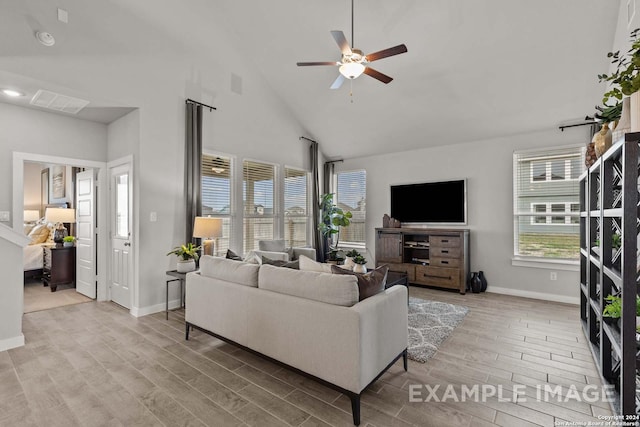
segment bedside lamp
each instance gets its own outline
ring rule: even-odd
[[[24,222],[29,223],[33,223],[38,221],[40,217],[40,214],[38,210],[25,210],[24,213]]]
[[[194,223],[193,237],[199,238],[203,238],[203,255],[213,255],[214,251],[214,245],[213,238],[217,238],[222,236],[222,221],[220,218],[204,217],[196,217]]]
[[[62,245],[64,237],[68,236],[67,230],[63,224],[68,223],[75,223],[75,209],[61,208],[47,208],[45,212],[45,221],[55,224],[54,235],[54,242],[58,245]]]

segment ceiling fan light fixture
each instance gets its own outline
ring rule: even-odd
[[[365,66],[362,63],[356,62],[343,63],[339,68],[339,72],[345,77],[349,79],[354,79],[360,76],[365,70]]]

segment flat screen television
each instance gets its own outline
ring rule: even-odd
[[[391,186],[391,217],[403,223],[426,224],[442,224],[463,225],[467,223],[466,195],[466,179],[448,181],[417,183]]]

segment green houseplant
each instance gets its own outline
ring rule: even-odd
[[[187,243],[176,247],[171,251],[166,254],[169,255],[175,255],[178,257],[177,270],[179,272],[184,273],[196,270],[196,262],[199,258],[199,252],[201,248],[200,246],[196,246],[191,243]]]
[[[321,221],[317,227],[320,231],[325,239],[325,247],[328,248],[326,256],[331,261],[341,261],[343,258],[338,251],[340,227],[348,227],[353,214],[349,211],[344,211],[333,202],[334,193],[326,193],[321,196],[320,201]]]
[[[73,236],[65,236],[63,239],[63,246],[68,247],[73,247],[76,240],[77,239]]]
[[[610,52],[606,55],[616,67],[615,71],[610,74],[600,74],[598,77],[600,82],[609,82],[611,88],[603,95],[603,103],[606,107],[611,99],[621,101],[625,95],[629,96],[640,90],[640,41],[638,37],[640,29],[635,29],[630,34],[631,47],[627,52],[622,54],[619,50],[615,52]]]
[[[355,249],[351,249],[345,253],[344,267],[346,268],[350,268],[352,269],[354,265],[354,258],[360,255],[362,255]]]
[[[353,258],[354,266],[353,271],[356,272],[365,273],[366,271],[366,267],[365,265],[367,261],[361,254],[359,254]]]

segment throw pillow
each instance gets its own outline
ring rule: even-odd
[[[38,224],[31,230],[28,236],[31,240],[30,245],[34,245],[44,243],[46,242],[49,235],[49,228],[44,224]]]
[[[31,223],[25,223],[23,224],[24,230],[24,234],[28,236],[31,231],[35,226],[35,224]]]
[[[300,267],[300,270],[307,271],[311,271],[331,273],[332,271],[330,264],[324,264],[311,259],[301,254],[298,259]]]
[[[226,258],[229,259],[240,261],[243,259],[234,252],[228,249],[226,253]]]
[[[278,239],[276,240],[261,240],[258,242],[259,246],[259,250],[263,251],[276,252],[286,252],[284,239]]]
[[[249,263],[261,265],[261,259],[259,255],[257,255],[255,251],[250,251],[245,257],[243,260],[244,262]]]
[[[273,265],[279,267],[283,267],[300,270],[298,269],[300,269],[298,260],[294,261],[274,260],[271,259],[264,256],[261,257],[261,262],[263,265],[266,264]]]
[[[388,265],[383,265],[370,272],[364,273],[357,273],[340,267],[336,265],[331,265],[332,273],[337,274],[354,275],[357,277],[359,292],[359,301],[376,294],[382,292],[385,288],[388,270]]]

